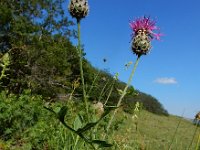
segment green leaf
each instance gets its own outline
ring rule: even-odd
[[[134,92],[133,96],[138,96],[140,94],[138,92]]]
[[[128,90],[126,94],[126,95],[137,96],[140,94],[135,90],[133,86],[130,86],[128,89]]]
[[[5,130],[5,134],[11,134],[13,131],[13,129],[9,128],[8,128]]]
[[[107,106],[103,109],[105,110],[103,114],[102,115],[102,116],[106,116],[108,114],[112,111],[120,107],[114,106]]]
[[[117,89],[119,95],[122,95],[123,93],[124,92],[120,89]]]
[[[53,113],[56,115],[57,115],[52,109],[45,106],[44,107],[44,108]]]
[[[107,106],[109,107],[105,107],[105,110],[101,117],[98,121],[86,124],[83,128],[79,128],[77,131],[78,134],[81,133],[85,132],[95,126],[106,116],[113,110],[119,107],[113,106]]]
[[[56,107],[54,108],[54,112],[57,114],[60,112],[61,108],[59,105],[58,107]]]
[[[64,118],[67,112],[67,107],[65,106],[64,105],[58,113],[58,118],[63,124],[64,122]]]
[[[135,89],[132,87],[134,86],[130,86],[128,89],[127,93],[125,94],[127,95],[131,95],[135,93]]]
[[[92,140],[92,142],[91,143],[100,145],[99,146],[99,148],[106,147],[112,147],[113,145],[106,142],[107,141],[96,140]]]
[[[79,128],[77,131],[78,134],[81,133],[85,132],[95,126],[98,122],[99,121],[92,123],[90,123],[86,124],[83,128]]]
[[[75,119],[73,125],[75,130],[76,130],[82,127],[83,123],[82,125],[82,121],[80,117],[82,116],[78,115]]]

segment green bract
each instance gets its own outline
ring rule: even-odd
[[[68,9],[72,17],[77,18],[75,19],[79,20],[86,17],[88,13],[89,8],[88,5],[88,1],[86,0],[71,0],[69,4],[69,5]]]
[[[139,56],[145,54],[147,54],[149,51],[151,47],[151,43],[149,38],[147,34],[146,34],[141,30],[139,30],[139,31],[135,37],[134,38],[132,42],[132,49],[135,54]]]

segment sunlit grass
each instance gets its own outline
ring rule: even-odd
[[[132,119],[130,114],[127,114],[119,115],[123,113],[118,113],[118,119],[123,118],[125,117],[126,119],[123,123],[121,127],[113,136],[116,142],[117,142],[121,149],[128,149],[127,146],[132,148],[135,147],[139,149],[148,149],[152,150],[169,149],[169,147],[175,131],[180,119],[180,117],[176,116],[161,116],[153,114],[144,110],[139,113],[141,114],[140,115],[138,121],[138,129],[136,132],[136,127],[134,123],[134,120]],[[177,130],[171,149],[187,149],[191,141],[196,128],[191,122],[183,118],[182,119],[180,125]],[[197,130],[193,143],[190,149],[195,149],[196,144],[198,141],[198,134],[200,131],[200,129]]]

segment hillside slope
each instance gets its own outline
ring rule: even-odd
[[[114,136],[116,143],[120,146],[117,148],[124,149],[134,149],[157,150],[168,150],[171,144],[171,148],[172,150],[176,149],[179,150],[188,149],[195,150],[193,149],[199,150],[200,148],[199,146],[197,149],[198,137],[199,135],[200,137],[200,128],[195,126],[189,121],[181,117],[169,115],[170,116],[164,116],[156,115],[152,113],[142,110],[138,116],[138,119],[132,119],[132,116],[128,114],[124,114],[120,116],[123,118],[127,118],[126,119],[121,126],[118,131]],[[137,131],[136,128],[136,123],[137,125]],[[194,135],[194,140],[193,138]]]

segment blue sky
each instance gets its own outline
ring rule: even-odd
[[[81,23],[81,35],[86,54],[86,57],[95,67],[108,70],[112,74],[119,73],[119,79],[125,82],[127,82],[131,69],[125,70],[125,64],[131,61],[135,63],[136,55],[132,54],[130,46],[131,36],[131,30],[129,26],[129,21],[141,16],[151,16],[151,18],[156,20],[159,27],[164,35],[161,39],[161,41],[153,41],[151,52],[147,55],[141,57],[139,64],[131,84],[137,89],[153,96],[159,100],[168,111],[171,114],[179,115],[185,114],[182,116],[193,118],[195,114],[200,110],[200,48],[198,47],[200,43],[200,0],[166,0],[168,1],[159,0],[89,0],[90,10],[89,14]],[[107,59],[107,63],[103,63],[103,58]]]

